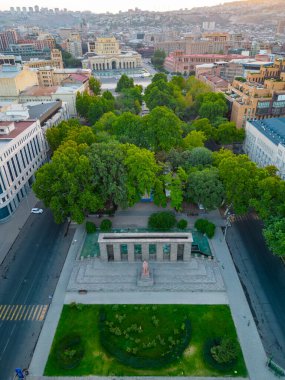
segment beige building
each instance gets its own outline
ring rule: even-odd
[[[87,69],[56,69],[49,67],[39,68],[37,71],[39,85],[45,87],[58,86],[64,83],[72,83],[81,82],[86,84],[86,90],[88,90],[88,81],[91,75],[91,70]]]
[[[257,120],[285,116],[285,59],[276,59],[272,66],[261,66],[260,72],[252,73],[248,73],[246,80],[234,80],[225,93],[225,94],[231,105],[231,121],[235,122],[238,128],[245,127],[247,120]]]
[[[232,84],[229,87],[225,94],[231,105],[231,121],[235,122],[238,128],[244,128],[248,120],[257,120],[285,116],[285,80],[268,79],[262,84],[246,82],[242,82],[238,80],[234,80]]]
[[[95,45],[89,44],[90,49],[94,47],[94,56],[91,56],[81,62],[84,69],[90,69],[94,71],[116,70],[119,69],[133,69],[142,66],[141,56],[139,53],[132,51],[121,51],[119,46],[119,42],[113,37],[111,38],[99,38],[95,41]]]
[[[0,99],[4,97],[12,97],[10,98],[17,97],[20,93],[20,92],[24,90],[28,87],[39,84],[38,83],[37,73],[27,68],[22,69],[18,66],[6,65],[2,65],[0,72]]]
[[[25,63],[24,66],[24,67],[33,68],[41,68],[49,66],[55,68],[59,69],[63,69],[63,65],[62,54],[60,50],[58,49],[52,49],[51,52],[51,59],[49,60],[33,60]]]

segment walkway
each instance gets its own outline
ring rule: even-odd
[[[11,217],[11,219],[4,223],[0,225],[0,266],[11,247],[18,236],[18,234],[30,215],[31,208],[35,206],[38,201],[33,192],[31,190],[27,197],[23,199],[16,211]]]
[[[266,363],[267,357],[262,344],[250,309],[242,287],[240,282],[233,262],[222,232],[220,228],[218,228],[214,238],[209,242],[214,255],[220,264],[222,270],[222,274],[227,291],[233,319],[235,324],[249,374],[251,380],[272,380],[277,378],[266,368]]]

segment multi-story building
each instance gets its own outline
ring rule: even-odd
[[[17,97],[21,91],[25,90],[27,87],[38,84],[38,80],[36,72],[34,72],[28,69],[22,69],[18,66],[6,65],[2,65],[0,72],[0,99],[2,98]]]
[[[10,43],[11,44],[16,44],[18,39],[18,36],[16,31],[14,30],[7,30],[5,31],[0,33],[0,51],[4,51],[9,50]]]
[[[172,53],[165,59],[164,66],[165,69],[170,72],[178,72],[184,74],[189,74],[194,72],[196,65],[200,65],[206,63],[215,63],[220,61],[227,62],[233,59],[237,58],[242,59],[246,59],[246,57],[237,55],[230,55],[208,54],[185,54],[181,51],[176,51]]]
[[[273,165],[278,169],[278,173],[283,180],[285,180],[285,118],[271,118],[273,119],[247,121],[245,129],[246,131],[246,136],[244,144],[244,150],[254,162],[256,162],[258,166],[263,167]]]
[[[27,107],[21,107],[13,105],[10,110],[5,113],[0,114],[0,222],[5,222],[15,211],[22,199],[27,195],[34,180],[35,171],[46,161],[47,157],[48,146],[45,137],[45,132],[46,128],[56,124],[63,120],[68,119],[69,115],[62,102],[57,101],[49,104],[41,104],[37,106]]]
[[[247,121],[255,119],[257,120],[278,117],[285,116],[285,60],[276,60],[271,67],[262,67],[259,73],[250,73],[247,75],[247,79],[237,78],[229,87],[225,94],[231,106],[231,121],[235,122],[237,127],[240,128],[245,127]]]
[[[63,69],[63,63],[62,54],[60,50],[58,49],[52,49],[51,52],[51,58],[48,60],[38,60],[40,59],[34,60],[36,59],[26,62],[25,61],[24,67],[33,68],[44,68],[48,66],[49,67],[59,69]]]
[[[94,71],[116,70],[119,69],[133,69],[142,66],[141,56],[139,53],[132,51],[121,51],[119,46],[119,42],[113,37],[111,38],[98,38],[95,42],[95,49],[93,55],[82,61],[82,67],[90,69]]]
[[[37,70],[38,79],[39,85],[45,87],[58,86],[64,83],[82,83],[86,84],[86,90],[88,91],[88,82],[91,75],[91,70],[87,69],[56,69],[49,67],[45,67]]]

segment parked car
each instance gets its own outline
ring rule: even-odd
[[[42,214],[43,213],[43,209],[39,208],[32,208],[31,211],[31,213],[36,214]]]

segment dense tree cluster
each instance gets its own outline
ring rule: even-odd
[[[208,87],[192,77],[187,79],[177,76],[168,82],[166,74],[160,73],[154,76],[151,84],[147,87],[143,96],[141,87],[134,85],[133,80],[124,75],[118,83],[116,99],[108,90],[100,94],[100,82],[90,79],[90,85],[93,95],[86,92],[77,95],[76,103],[78,114],[87,121],[90,126],[84,126],[77,120],[72,119],[48,130],[47,135],[48,142],[54,154],[51,161],[43,166],[38,172],[34,186],[35,193],[53,211],[56,222],[61,222],[68,217],[80,223],[84,221],[85,215],[105,208],[133,206],[146,193],[153,195],[155,204],[165,206],[168,200],[174,209],[181,210],[183,202],[202,203],[207,210],[215,209],[223,203],[231,204],[236,214],[243,214],[254,208],[265,223],[264,235],[271,249],[277,254],[284,255],[285,233],[285,202],[284,197],[285,183],[277,176],[275,167],[259,168],[245,155],[235,155],[231,150],[223,149],[213,153],[203,145],[213,140],[222,147],[242,142],[244,138],[244,129],[238,129],[226,119],[227,107],[223,95],[210,92]],[[145,116],[139,116],[143,98],[151,111]]]
[[[162,50],[159,49],[155,51],[153,57],[152,55],[151,61],[155,68],[160,71],[163,70],[164,60],[165,62],[166,54],[164,50]]]

